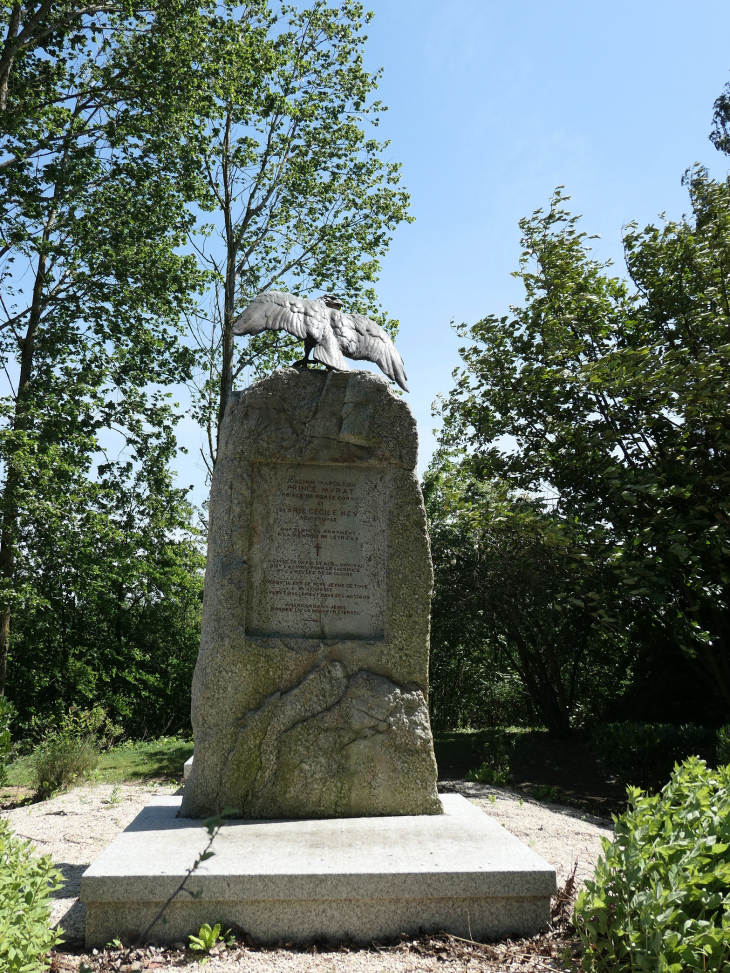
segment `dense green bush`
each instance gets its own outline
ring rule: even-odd
[[[16,738],[33,736],[33,719],[60,718],[74,703],[87,710],[100,704],[130,738],[153,738],[190,728],[190,690],[199,644],[205,558],[192,538],[169,541],[142,525],[134,535],[123,532],[102,545],[93,528],[66,538],[67,544],[59,553],[59,537],[49,529],[48,537],[33,542],[42,555],[30,564],[28,584],[38,595],[16,620],[12,654],[24,662],[10,667],[6,692],[18,709]]]
[[[58,726],[48,731],[41,742],[34,750],[31,757],[33,784],[39,796],[45,798],[56,791],[68,786],[94,769],[98,763],[101,746],[114,736],[116,728],[111,726],[101,706],[86,712],[73,707]]]
[[[574,559],[550,537],[557,525],[543,506],[494,482],[482,483],[465,459],[457,462],[440,451],[434,458],[423,482],[434,569],[430,671],[430,705],[433,724],[438,730],[511,725],[544,726],[561,736],[603,710],[607,699],[620,696],[633,649],[629,637],[609,634],[596,624],[577,596],[572,574]]]
[[[4,696],[0,696],[0,788],[5,785],[7,778],[7,766],[9,759],[11,748],[11,743],[10,724],[15,713],[15,709],[8,699]]]
[[[592,733],[591,740],[593,748],[609,772],[616,775],[623,783],[653,789],[660,787],[666,782],[675,763],[695,753],[697,749],[710,743],[711,734],[707,729],[690,724],[679,726],[668,724],[658,724],[625,722],[599,725]]]
[[[48,952],[60,941],[60,934],[50,928],[51,895],[62,886],[62,874],[52,866],[50,857],[35,858],[30,852],[30,842],[22,842],[13,835],[6,820],[0,818],[0,969],[5,973],[32,973],[44,969]]]
[[[510,755],[515,745],[515,738],[500,729],[493,729],[485,731],[481,734],[483,763],[475,770],[471,770],[466,774],[469,780],[497,786],[504,786],[509,783],[512,778],[509,768]]]
[[[716,754],[718,762],[722,764],[730,764],[730,725],[726,725],[718,729],[716,737]]]
[[[599,858],[594,878],[579,893],[573,920],[585,950],[584,969],[598,973],[649,970],[659,973],[681,973],[685,971],[730,972],[730,767],[711,772],[703,760],[692,757],[676,769],[659,795],[647,796],[635,788],[629,788],[629,810],[616,820],[614,841],[603,840],[603,855]]]

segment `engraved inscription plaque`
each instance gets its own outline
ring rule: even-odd
[[[313,638],[382,639],[385,634],[385,592],[387,493],[386,472],[383,468],[281,463],[254,463],[253,471],[250,556],[248,578],[246,631],[251,636],[280,636]]]

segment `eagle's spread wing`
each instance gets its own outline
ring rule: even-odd
[[[234,335],[255,335],[267,330],[283,330],[313,346],[312,356],[315,360],[341,370],[348,369],[330,325],[330,310],[320,302],[301,298],[286,292],[269,291],[259,294],[235,321],[232,328]]]
[[[256,335],[265,330],[285,330],[302,341],[307,337],[308,326],[316,328],[326,322],[326,308],[316,302],[300,298],[286,292],[269,291],[258,294],[233,324],[233,332],[237,335]]]
[[[402,358],[387,332],[381,327],[363,315],[332,311],[332,328],[344,355],[355,360],[367,360],[377,364],[384,373],[404,390],[409,391]]]
[[[286,292],[268,291],[258,295],[233,324],[233,333],[237,335],[255,335],[267,330],[284,330],[306,343],[314,360],[340,370],[348,370],[343,354],[354,360],[367,360],[377,364],[384,373],[407,392],[408,388],[402,359],[386,331],[368,318],[358,314],[348,314],[327,306],[321,301],[304,299]]]

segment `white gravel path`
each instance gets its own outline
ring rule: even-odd
[[[50,854],[67,879],[54,905],[53,920],[64,928],[69,939],[83,939],[85,906],[77,901],[81,874],[111,840],[120,833],[149,801],[151,796],[174,793],[173,786],[120,785],[84,785],[44,802],[4,812],[17,835],[32,841],[39,854]],[[467,782],[457,782],[454,787],[555,866],[561,886],[577,861],[577,877],[580,883],[589,875],[601,850],[601,837],[611,837],[612,823],[562,806],[542,803],[510,791]],[[341,973],[406,973],[410,971],[478,969],[473,960],[456,960],[449,956],[423,956],[407,951],[368,951],[311,954],[282,950],[260,952],[240,950],[236,955],[210,958],[205,973],[319,973],[326,970]],[[153,965],[161,970],[174,968],[162,962]],[[514,968],[527,969],[516,960]],[[530,968],[555,969],[537,965]]]
[[[558,885],[562,885],[577,862],[576,880],[581,885],[591,874],[601,850],[601,838],[611,838],[613,831],[613,822],[562,805],[539,802],[516,792],[464,781],[457,784],[458,791],[475,803],[556,868]]]
[[[81,875],[103,850],[136,816],[154,795],[175,793],[173,786],[117,785],[91,785],[81,786],[43,802],[2,812],[18,837],[31,840],[39,855],[50,855],[65,877],[65,886],[58,893],[52,913],[53,922],[62,926],[70,940],[83,939],[86,907],[78,902]]]

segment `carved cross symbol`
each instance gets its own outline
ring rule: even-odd
[[[319,555],[320,549],[320,545],[318,541],[317,542],[315,545],[315,547],[317,554],[318,557]]]

